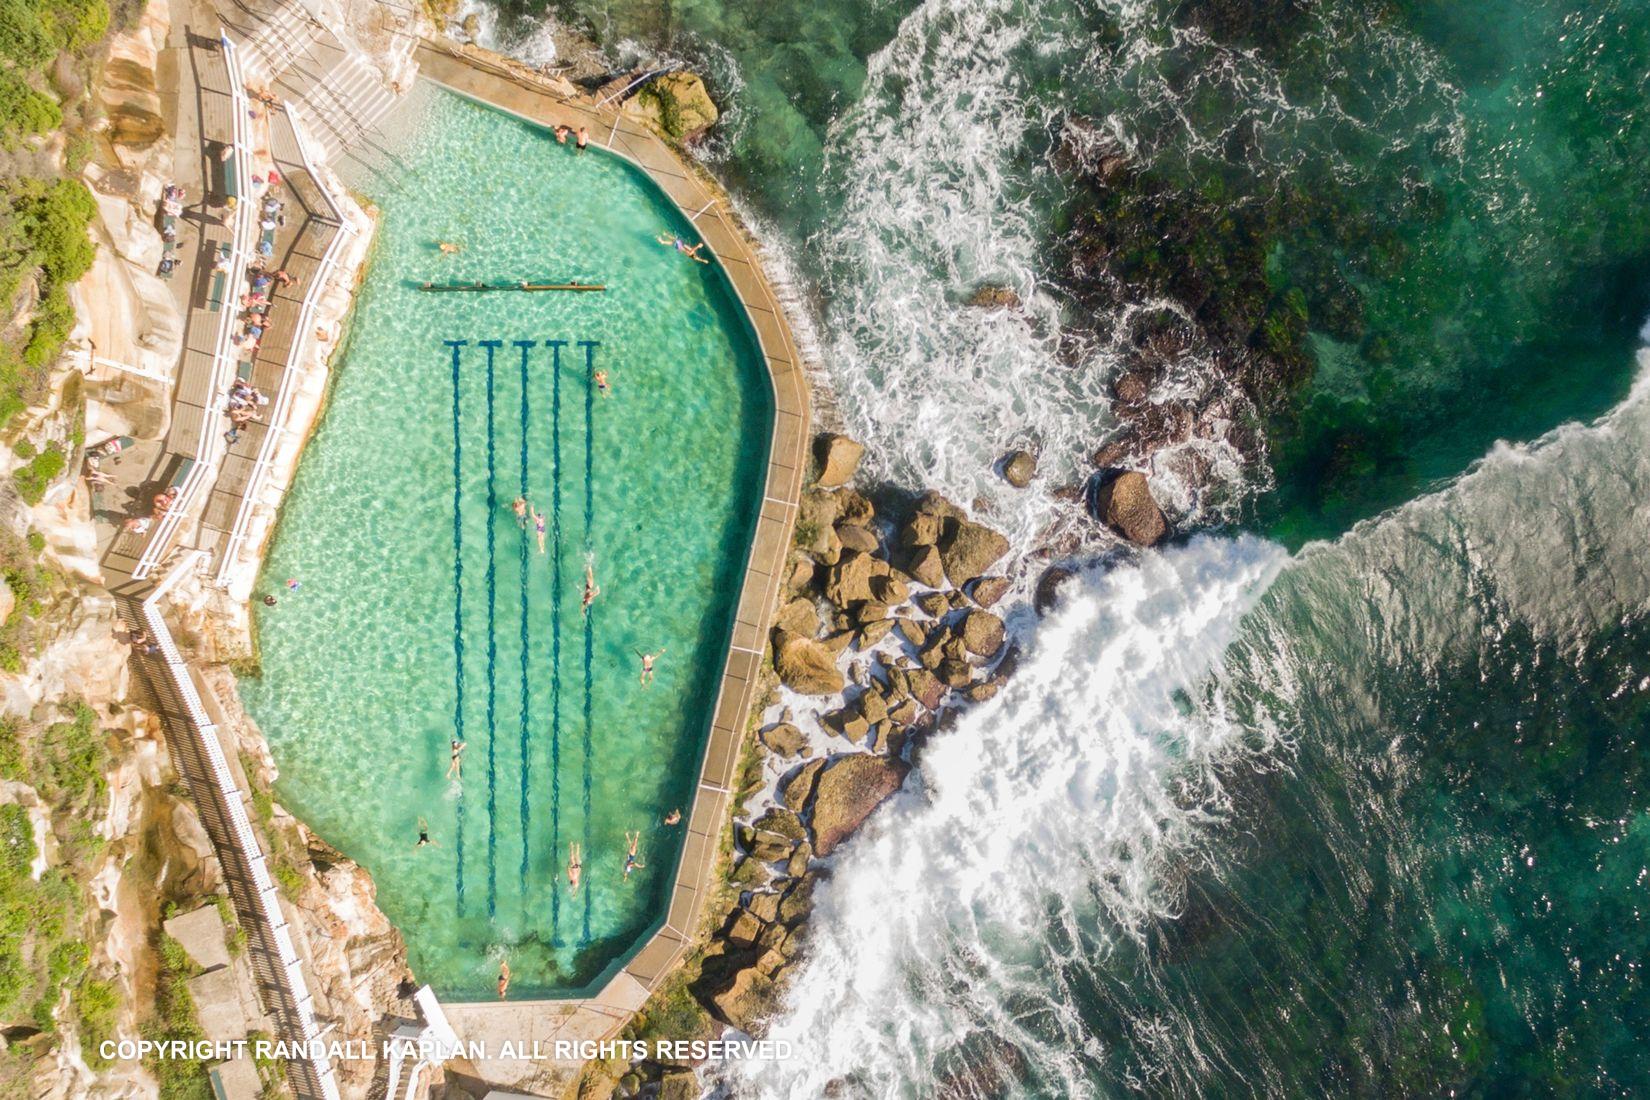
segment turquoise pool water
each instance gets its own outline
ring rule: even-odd
[[[672,807],[689,807],[759,499],[772,416],[769,386],[748,324],[718,268],[688,261],[654,240],[663,229],[692,237],[680,214],[633,168],[596,150],[581,156],[534,127],[434,88],[415,97],[396,178],[364,184],[381,211],[379,238],[324,420],[303,459],[258,591],[277,594],[277,607],[257,606],[263,673],[240,686],[280,765],[279,800],[375,877],[380,907],[405,934],[415,974],[449,998],[492,997],[500,959],[509,959],[513,996],[577,993],[597,986],[665,915],[684,828],[661,824]],[[606,293],[424,294],[420,282],[603,282]],[[546,552],[510,512],[518,493],[546,516]],[[564,873],[571,843],[583,845],[583,886],[571,895]],[[462,782],[445,778],[454,729],[466,740]],[[652,685],[639,684],[637,653],[663,651]],[[627,832],[640,831],[640,869],[623,878]],[[587,617],[580,610],[587,561],[601,590]],[[592,367],[607,371],[613,392],[602,397],[591,383]],[[433,844],[415,848],[422,816]]]

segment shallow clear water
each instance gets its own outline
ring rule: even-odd
[[[579,157],[537,129],[444,92],[420,92],[396,180],[367,185],[381,212],[380,234],[324,420],[306,452],[259,589],[279,595],[276,608],[257,606],[263,675],[241,688],[277,759],[279,800],[375,877],[380,907],[405,934],[415,974],[449,998],[491,996],[500,958],[508,958],[517,995],[572,991],[589,986],[664,915],[682,835],[660,819],[688,799],[697,771],[756,509],[771,420],[769,387],[745,321],[717,269],[686,261],[653,239],[663,229],[690,232],[637,172],[597,151]],[[421,281],[604,282],[605,294],[423,294]],[[518,492],[547,516],[547,554],[510,514]],[[563,874],[572,842],[583,844],[584,886],[572,897]],[[467,742],[462,783],[445,779],[453,729]],[[625,832],[640,830],[642,867],[624,881]],[[637,652],[663,650],[654,684],[639,685]],[[579,609],[587,561],[602,591],[586,619]],[[587,360],[610,374],[612,396],[596,394]],[[434,844],[415,850],[421,816]],[[441,256],[438,241],[460,243],[460,254]]]

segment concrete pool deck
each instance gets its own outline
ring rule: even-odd
[[[562,97],[488,52],[425,40],[415,52],[419,78],[546,128],[562,124],[589,129],[591,143],[627,160],[646,175],[690,221],[714,254],[749,320],[768,370],[774,404],[774,421],[762,501],[735,614],[735,620],[668,910],[661,926],[595,996],[582,1000],[514,1001],[449,1005],[449,1018],[462,1040],[487,1042],[495,1051],[506,1040],[602,1039],[614,1036],[691,950],[714,868],[720,835],[727,823],[734,779],[772,615],[776,606],[807,464],[809,397],[804,367],[782,309],[760,266],[755,246],[716,183],[642,123],[613,110]],[[494,1084],[509,1085],[526,1081],[545,1063],[499,1061],[475,1064],[475,1072]]]

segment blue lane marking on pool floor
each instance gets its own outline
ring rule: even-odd
[[[551,623],[551,832],[552,854],[551,901],[552,946],[560,946],[560,908],[561,896],[558,870],[562,856],[560,828],[561,652],[561,565],[563,545],[561,473],[561,377],[560,354],[567,341],[553,340],[545,342],[552,352],[551,376],[552,410],[552,494],[551,512],[552,554]]]
[[[589,851],[593,777],[593,660],[595,609],[593,603],[584,616],[584,696],[582,802],[585,853]],[[585,422],[584,505],[585,551],[587,559],[594,554],[594,413],[595,389],[592,379],[594,367],[594,350],[599,344],[593,341],[579,341],[578,346],[585,348]],[[592,896],[588,888],[585,895],[582,942],[587,944],[591,938]]]
[[[463,614],[462,513],[462,435],[460,421],[460,349],[468,344],[468,340],[449,340],[443,342],[452,349],[451,367],[453,452],[453,501],[454,623],[453,636],[455,671],[455,698],[453,739],[464,741],[464,702],[465,682],[464,669]],[[464,897],[463,854],[464,799],[461,785],[455,804],[456,911],[462,916]]]
[[[519,811],[522,842],[519,876],[519,888],[525,904],[529,863],[531,765],[529,750],[530,730],[529,719],[530,687],[529,634],[528,535],[523,524],[519,541],[519,618],[520,668],[519,731],[521,774]],[[520,350],[520,409],[519,498],[527,499],[529,487],[529,438],[530,416],[529,355],[537,341],[518,340],[513,342]]]
[[[496,671],[497,647],[495,627],[496,613],[496,529],[497,507],[495,487],[496,461],[494,373],[495,350],[503,345],[500,340],[484,340],[477,343],[486,349],[486,388],[487,440],[486,462],[487,482],[486,499],[487,561],[486,576],[487,598],[486,630],[487,636],[487,706],[488,814],[487,851],[488,917],[496,917],[496,857],[497,835],[496,792]]]

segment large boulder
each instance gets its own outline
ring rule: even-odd
[[[860,553],[873,554],[878,550],[880,544],[876,535],[868,528],[843,522],[834,529],[839,543],[843,549]]]
[[[624,106],[626,112],[648,120],[667,136],[678,141],[690,141],[704,133],[718,119],[719,111],[709,94],[701,77],[694,73],[676,71],[655,78]]]
[[[826,763],[826,758],[822,757],[809,762],[782,784],[780,791],[781,798],[785,806],[795,813],[801,814],[808,804],[814,791],[819,773]]]
[[[1027,487],[1035,475],[1037,467],[1036,459],[1028,451],[1017,450],[1008,454],[1002,462],[1002,476],[1013,487],[1022,489]]]
[[[1004,623],[998,616],[983,610],[973,610],[966,615],[961,624],[961,640],[968,653],[985,658],[991,658],[1001,650],[1004,640]]]
[[[846,683],[836,665],[835,656],[826,646],[807,638],[779,630],[775,645],[775,668],[782,683],[801,694],[814,695],[827,695],[841,692]]]
[[[1005,577],[996,577],[984,577],[977,579],[967,593],[970,598],[981,607],[991,607],[1007,593],[1012,583]]]
[[[821,856],[826,856],[853,833],[878,806],[901,787],[911,767],[903,761],[866,754],[855,753],[839,757],[821,772],[815,786],[812,816],[815,852]]]
[[[855,604],[873,600],[872,579],[888,573],[888,565],[867,553],[848,553],[831,569],[825,590],[826,598],[839,608],[846,609]]]
[[[954,586],[959,587],[984,574],[1009,551],[1009,543],[1005,537],[986,526],[966,520],[951,519],[946,523],[946,532],[940,544],[940,553],[946,576]]]
[[[973,292],[968,300],[970,306],[983,309],[1018,309],[1021,305],[1021,300],[1017,293],[1010,287],[992,284],[987,284],[979,287]]]
[[[932,545],[925,545],[918,548],[907,564],[907,571],[913,579],[930,588],[937,588],[943,585],[945,578],[943,562],[939,550]]]
[[[788,602],[781,607],[774,620],[775,627],[787,633],[803,637],[813,637],[819,632],[820,622],[817,610],[813,601],[805,597],[799,597]]]
[[[845,436],[834,434],[827,434],[816,444],[821,468],[817,483],[822,488],[836,488],[846,485],[856,473],[865,450],[863,445]]]
[[[787,758],[799,756],[807,748],[807,737],[800,728],[790,722],[781,722],[761,732],[760,737],[764,745],[777,756]]]
[[[838,520],[840,509],[837,494],[816,489],[812,489],[803,493],[799,501],[797,523],[799,527],[817,530],[833,526]]]
[[[1152,496],[1145,475],[1137,471],[1126,471],[1114,476],[1101,478],[1092,497],[1094,514],[1109,527],[1131,542],[1143,546],[1152,546],[1167,534],[1167,521]]]
[[[912,516],[901,531],[900,539],[901,545],[909,548],[931,546],[937,543],[942,533],[943,516],[919,512]]]

